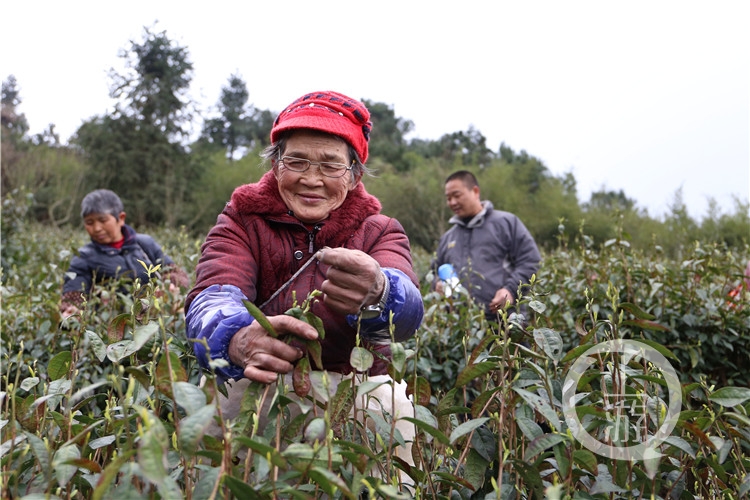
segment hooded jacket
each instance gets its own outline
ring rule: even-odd
[[[326,277],[327,268],[316,261],[306,264],[323,247],[340,247],[362,250],[377,261],[389,280],[390,291],[383,314],[378,318],[360,321],[360,336],[378,338],[383,341],[369,347],[388,357],[390,353],[389,317],[393,315],[393,336],[396,341],[403,341],[413,335],[421,322],[424,308],[417,278],[413,270],[408,238],[398,220],[380,214],[380,202],[367,192],[361,182],[349,193],[340,207],[333,211],[327,219],[309,227],[299,221],[283,202],[275,176],[269,171],[256,183],[238,187],[206,238],[196,270],[196,284],[186,298],[187,336],[192,339],[205,340],[193,344],[199,363],[208,368],[210,359],[225,359],[230,366],[215,368],[221,378],[242,379],[244,368],[231,363],[228,354],[229,341],[238,330],[254,321],[242,301],[248,300],[261,308],[266,316],[284,314],[296,300],[299,304],[314,290],[319,290]],[[351,350],[355,346],[358,323],[356,315],[341,316],[328,309],[322,301],[314,301],[311,311],[323,321],[326,337],[321,340],[323,369],[348,374],[352,369],[349,363]],[[377,362],[370,371],[371,376],[385,373],[386,362]],[[303,269],[287,287],[286,281]],[[264,305],[281,288],[280,293]]]
[[[461,283],[476,301],[487,309],[497,290],[504,287],[517,299],[519,285],[530,281],[532,275],[538,271],[541,256],[533,237],[518,217],[511,213],[494,209],[493,204],[489,201],[483,201],[483,210],[468,221],[454,215],[449,222],[454,225],[440,239],[434,268],[446,263],[452,264],[460,279]]]

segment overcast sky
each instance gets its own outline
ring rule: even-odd
[[[747,203],[750,196],[750,31],[745,0],[706,2],[664,1],[635,2],[567,1],[506,2],[502,1],[283,1],[273,2],[138,0],[125,1],[6,1],[1,9],[0,77],[16,76],[23,101],[18,111],[25,113],[34,134],[53,123],[65,142],[86,119],[111,111],[109,68],[123,69],[118,53],[131,40],[142,41],[143,27],[153,27],[187,49],[195,69],[190,94],[207,113],[234,72],[246,81],[253,106],[278,112],[292,100],[309,91],[329,89],[392,106],[397,116],[414,121],[416,131],[408,138],[432,139],[473,126],[486,137],[488,146],[496,152],[501,142],[540,158],[554,175],[575,174],[581,203],[598,189],[622,190],[655,217],[665,214],[679,188],[693,218],[706,216],[709,197],[717,202],[723,213],[736,213],[734,199]]]

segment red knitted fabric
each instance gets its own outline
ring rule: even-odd
[[[280,132],[292,129],[311,129],[325,132],[339,136],[348,142],[357,152],[362,163],[366,162],[368,155],[368,143],[372,126],[369,111],[361,102],[336,92],[330,91],[307,93],[293,102],[276,118],[271,133],[271,141],[276,142]]]

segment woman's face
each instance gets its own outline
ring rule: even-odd
[[[99,244],[113,244],[123,239],[122,228],[125,221],[125,213],[121,212],[117,217],[109,213],[92,213],[83,218],[85,228],[92,239]]]
[[[312,164],[309,169],[303,172],[295,172],[284,167],[282,163],[275,161],[273,166],[278,183],[279,192],[286,205],[300,221],[311,225],[329,217],[330,213],[342,205],[349,191],[355,187],[359,179],[352,179],[351,170],[338,178],[332,178],[322,175],[317,164]],[[339,137],[314,131],[300,130],[292,133],[288,138],[282,156],[289,156],[319,162],[329,162],[350,165],[348,144]]]

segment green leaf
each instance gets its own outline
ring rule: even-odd
[[[226,473],[223,477],[223,482],[232,492],[236,498],[242,499],[255,500],[255,499],[262,500],[265,498],[258,493],[252,486]]]
[[[143,431],[138,444],[138,462],[144,475],[155,484],[159,484],[167,479],[167,455],[169,444],[168,436],[160,420],[142,411],[141,413],[145,420],[144,424],[147,428]]]
[[[555,430],[560,430],[561,426],[559,418],[556,412],[550,405],[548,401],[536,394],[517,387],[513,387],[513,390],[517,392],[524,400],[542,415]]]
[[[79,448],[74,444],[65,444],[56,451],[52,460],[52,467],[54,468],[56,478],[60,487],[65,487],[68,483],[78,471],[78,467],[67,463],[70,460],[81,459],[81,454]]]
[[[645,320],[635,319],[637,320],[626,320],[621,323],[625,326],[633,326],[644,329],[649,330],[661,331],[665,332],[670,331],[670,327],[662,325],[655,321]]]
[[[201,388],[191,383],[185,382],[175,382],[173,385],[173,392],[176,403],[183,408],[188,416],[202,409],[206,406],[206,396]]]
[[[553,453],[557,464],[557,468],[561,477],[565,478],[569,476],[571,469],[571,461],[567,453],[567,448],[564,443],[559,443],[553,446]]]
[[[109,435],[91,440],[87,445],[92,449],[98,449],[107,446],[112,443],[116,441],[116,436],[112,435]]]
[[[524,462],[531,462],[531,459],[545,450],[565,441],[567,441],[565,437],[559,434],[545,434],[531,441],[527,447],[524,454]]]
[[[406,353],[403,344],[396,342],[390,343],[391,351],[391,362],[395,371],[398,376],[394,377],[396,382],[400,382],[403,378],[406,367]]]
[[[375,381],[368,379],[366,379],[357,385],[357,397],[359,398],[371,392],[377,388],[387,383],[386,381]]]
[[[544,434],[544,432],[538,424],[533,420],[529,418],[521,416],[516,416],[516,422],[524,435],[528,440],[532,440]]]
[[[472,486],[474,491],[476,491],[483,485],[486,472],[490,463],[489,461],[482,457],[483,456],[474,449],[470,449],[467,457],[465,466],[464,477]]]
[[[468,421],[461,424],[453,430],[450,436],[449,440],[451,444],[455,443],[459,438],[473,431],[477,428],[485,424],[490,419],[487,417],[481,417],[483,418],[473,419]]]
[[[148,324],[137,327],[133,334],[133,343],[132,347],[137,351],[146,345],[159,331],[159,324],[155,321],[150,321]]]
[[[33,388],[38,385],[40,381],[39,377],[27,377],[21,382],[20,387],[23,390],[28,392],[29,391]]]
[[[588,450],[581,449],[579,450],[574,450],[572,455],[574,463],[578,465],[583,469],[590,472],[595,475],[597,474],[598,463],[596,457],[592,452]]]
[[[94,353],[94,356],[101,362],[105,360],[107,356],[107,346],[101,338],[97,333],[90,330],[86,330],[86,340],[89,346]]]
[[[114,362],[117,362],[129,356],[138,350],[132,340],[122,340],[107,346],[107,358]]]
[[[750,388],[729,386],[719,389],[709,396],[709,399],[725,407],[733,407],[742,404],[750,398]]]
[[[367,349],[360,347],[354,347],[351,352],[350,357],[350,363],[353,368],[359,372],[364,372],[370,369],[374,362],[373,354]]]
[[[750,474],[745,474],[741,482],[740,487],[738,491],[738,498],[742,498],[749,493],[750,493]]]
[[[336,489],[340,490],[347,498],[355,500],[357,496],[353,494],[347,484],[343,479],[333,472],[318,466],[313,466],[308,473],[310,478],[317,484],[327,493],[332,496],[334,495]]]
[[[257,306],[251,302],[243,299],[243,303],[247,310],[253,317],[266,331],[271,337],[276,338],[278,337],[278,335],[273,327],[267,318]]]
[[[544,350],[548,357],[556,363],[560,361],[563,356],[563,348],[564,346],[562,338],[559,332],[549,328],[537,328],[539,329],[534,329],[533,334],[536,344]]]
[[[652,320],[656,319],[656,317],[644,311],[637,305],[633,303],[623,302],[619,304],[620,309],[627,311],[638,319],[648,320]]]
[[[24,432],[33,453],[47,482],[51,476],[52,471],[48,447],[43,440],[34,434],[26,432]]]
[[[696,459],[696,454],[692,447],[687,441],[682,438],[678,436],[667,436],[664,441],[668,444],[677,448],[683,451],[688,454],[691,458]]]
[[[255,439],[253,439],[247,436],[236,436],[236,439],[243,444],[273,465],[274,467],[278,467],[284,469],[288,467],[287,461],[277,449],[267,444]]]
[[[212,467],[207,470],[205,469],[201,470],[200,478],[195,485],[192,492],[192,500],[208,500],[214,497],[213,492],[216,484],[220,479],[219,473],[222,467]]]
[[[304,318],[306,319],[308,323],[315,327],[318,334],[319,340],[323,340],[325,337],[325,332],[324,325],[322,319],[310,311],[306,311],[304,314]]]
[[[652,340],[640,338],[635,342],[638,342],[646,344],[657,351],[666,358],[679,362],[679,358],[668,349],[661,344]]]
[[[110,485],[119,474],[120,470],[136,453],[136,449],[128,449],[130,450],[125,450],[106,466],[101,475],[94,489],[92,500],[102,500],[109,489]]]
[[[459,388],[497,368],[497,363],[488,361],[484,361],[476,364],[468,365],[457,377],[454,387]]]
[[[50,380],[58,380],[68,375],[72,359],[72,355],[70,351],[62,351],[53,356],[48,363],[47,369],[47,373]]]
[[[189,456],[194,456],[198,448],[200,442],[206,430],[211,424],[216,413],[216,408],[214,404],[211,404],[194,411],[188,417],[181,419],[178,425],[179,449],[185,454]]]
[[[449,438],[444,435],[441,431],[421,420],[415,418],[409,417],[402,417],[402,419],[410,422],[416,425],[417,428],[428,434],[436,439],[441,443],[447,445],[451,444]]]
[[[595,345],[596,344],[592,344],[588,343],[586,344],[580,345],[572,349],[567,353],[565,355],[561,360],[562,363],[567,363],[575,359],[579,358],[582,354]]]

